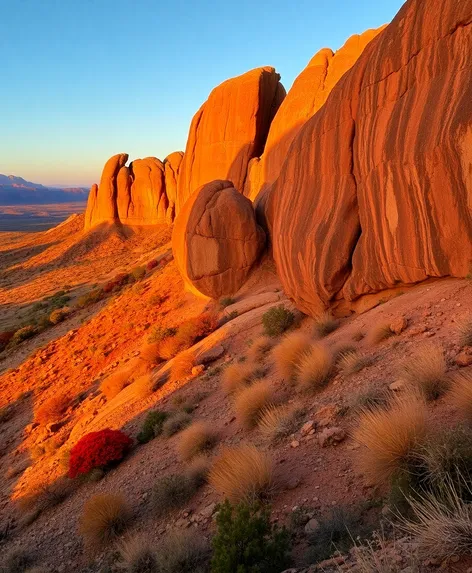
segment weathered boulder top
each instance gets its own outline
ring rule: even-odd
[[[175,261],[187,285],[195,292],[213,298],[235,293],[244,283],[252,267],[257,260],[264,246],[265,234],[255,221],[255,215],[251,201],[238,192],[230,181],[217,180],[203,186],[191,195],[176,218],[173,232],[172,245]]]
[[[178,213],[190,195],[204,184],[216,180],[231,180],[238,191],[243,191],[249,159],[262,154],[271,122],[285,96],[285,90],[280,82],[280,75],[271,67],[260,67],[239,76],[228,80],[216,87],[194,117],[191,124],[185,153],[179,179],[176,208]]]
[[[468,63],[472,49],[472,1],[435,0],[434,6],[423,0],[408,0],[390,25],[368,45],[358,60],[333,88],[324,106],[304,124],[291,146],[278,178],[270,192],[274,213],[272,240],[277,270],[286,292],[304,312],[314,315],[329,306],[354,303],[360,297],[395,287],[417,283],[430,277],[465,276],[469,271],[472,258],[472,75]]]
[[[173,223],[175,208],[175,200],[178,175],[182,158],[182,152],[175,152],[167,157],[163,162],[153,156],[142,159],[136,159],[127,166],[128,154],[118,154],[110,158],[106,163],[103,170],[99,187],[92,186],[88,200],[85,218],[85,231],[103,223],[118,223],[131,226],[141,226],[165,224]]]
[[[253,200],[273,183],[278,176],[290,146],[303,124],[319,110],[325,102],[330,92],[345,72],[352,67],[369,42],[381,32],[386,26],[380,28],[368,30],[359,35],[355,35],[348,39],[344,45],[334,53],[331,49],[325,48],[319,51],[310,61],[304,70],[298,75],[284,100],[281,104],[271,124],[264,152],[260,158],[255,158],[251,160],[245,184],[244,194]]]

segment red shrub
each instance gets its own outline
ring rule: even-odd
[[[80,475],[84,475],[96,468],[104,468],[112,462],[116,462],[121,460],[132,445],[132,440],[125,434],[118,430],[105,429],[101,431],[89,433],[80,439],[70,452],[69,471],[69,477],[74,478]]]
[[[218,316],[215,312],[209,311],[202,314],[194,320],[197,328],[196,341],[200,340],[206,337],[214,331],[218,326]]]
[[[103,292],[108,293],[112,292],[116,289],[123,287],[127,283],[129,279],[129,274],[123,273],[117,275],[103,286]]]
[[[15,333],[15,331],[2,331],[4,332],[0,332],[0,350],[7,346],[7,345],[13,337]]]
[[[156,259],[152,259],[154,260],[151,260],[147,263],[146,268],[149,271],[157,267],[158,266],[158,262]]]

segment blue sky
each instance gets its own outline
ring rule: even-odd
[[[114,153],[127,152],[133,158],[153,155],[162,159],[170,152],[184,148],[191,119],[212,88],[226,79],[258,66],[271,65],[278,69],[286,89],[317,51],[323,47],[339,48],[349,36],[390,21],[402,5],[402,0],[241,0],[235,1],[209,0],[0,0],[2,72],[0,94],[0,173],[13,174],[45,184],[87,185],[98,180],[104,161]]]

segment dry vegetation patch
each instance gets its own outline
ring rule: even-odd
[[[471,423],[472,423],[472,370],[467,370],[455,374],[452,379],[451,392],[453,402],[460,412],[464,419]]]
[[[317,392],[321,390],[328,384],[333,368],[333,357],[331,351],[323,344],[317,343],[312,345],[309,350],[303,352],[297,365],[297,380],[301,388],[306,391]]]
[[[251,383],[254,378],[254,368],[252,364],[246,363],[232,363],[225,368],[222,375],[222,387],[225,393],[229,395],[240,391]]]
[[[240,391],[235,398],[234,405],[236,416],[240,424],[245,428],[250,429],[256,426],[260,418],[262,411],[270,405],[274,400],[274,393],[270,383],[266,380],[262,380]]]
[[[412,356],[405,360],[400,369],[400,378],[413,388],[418,390],[424,395],[427,400],[435,400],[444,394],[448,387],[448,381],[446,377],[447,367],[446,362],[442,348],[436,344],[432,343],[422,345],[416,349]]]
[[[324,337],[333,332],[337,329],[339,325],[339,321],[335,319],[330,312],[324,312],[315,318],[314,332],[317,337]]]
[[[281,342],[272,350],[272,355],[276,368],[277,374],[286,380],[292,380],[297,375],[297,366],[300,359],[305,353],[309,351],[312,342],[310,337],[306,334],[301,332],[294,332],[285,336]]]
[[[192,374],[192,368],[196,365],[196,360],[195,353],[187,351],[180,354],[174,358],[171,368],[170,377],[170,382],[176,382],[184,379],[188,377]]]
[[[131,511],[127,503],[122,495],[107,493],[105,494],[97,494],[88,499],[84,506],[80,519],[79,526],[79,530],[84,540],[85,545],[92,548],[97,547],[104,547],[113,541],[124,532],[130,521],[131,517]]]
[[[70,394],[66,393],[58,393],[47,400],[40,406],[35,411],[34,417],[36,422],[44,425],[58,420],[65,412],[71,402]]]
[[[178,451],[181,457],[184,461],[188,461],[200,454],[211,449],[215,446],[217,439],[217,434],[208,423],[199,421],[192,424],[181,432],[179,438]]]

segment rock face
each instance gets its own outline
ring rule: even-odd
[[[356,63],[335,86],[323,107],[303,125],[293,142],[279,176],[269,192],[273,206],[273,250],[278,272],[286,292],[301,310],[313,315],[330,305],[353,302],[363,295],[422,281],[429,277],[464,276],[468,273],[472,257],[472,84],[468,62],[472,47],[472,2],[437,0],[433,8],[422,0],[409,0],[389,26],[368,45]]]
[[[360,35],[353,36],[335,53],[330,49],[324,49],[317,53],[297,78],[277,112],[271,124],[263,155],[250,161],[245,185],[244,194],[253,200],[267,189],[276,180],[292,142],[305,122],[311,117],[322,107],[333,88],[345,72],[350,69],[368,44],[384,27],[374,30],[369,30]]]
[[[285,90],[280,82],[280,77],[271,66],[252,70],[240,76],[226,81],[212,91],[208,99],[193,118],[179,178],[176,207],[178,213],[190,195],[204,184],[217,180],[231,180],[238,191],[243,192],[249,159],[262,154],[271,122],[285,96]]]
[[[142,226],[172,223],[175,209],[176,180],[182,158],[182,152],[176,152],[167,157],[164,164],[158,159],[154,157],[134,160],[127,168],[128,154],[120,154],[113,156],[105,165],[99,186],[93,185],[89,195],[85,219],[85,231],[102,223],[119,223],[131,226]],[[167,188],[171,196],[169,200]]]
[[[265,234],[255,221],[255,215],[251,201],[238,192],[230,181],[217,180],[203,186],[190,196],[176,218],[173,233],[172,244],[175,261],[186,283],[199,293],[214,298],[235,293],[245,281],[251,268],[262,251],[265,241]]]

